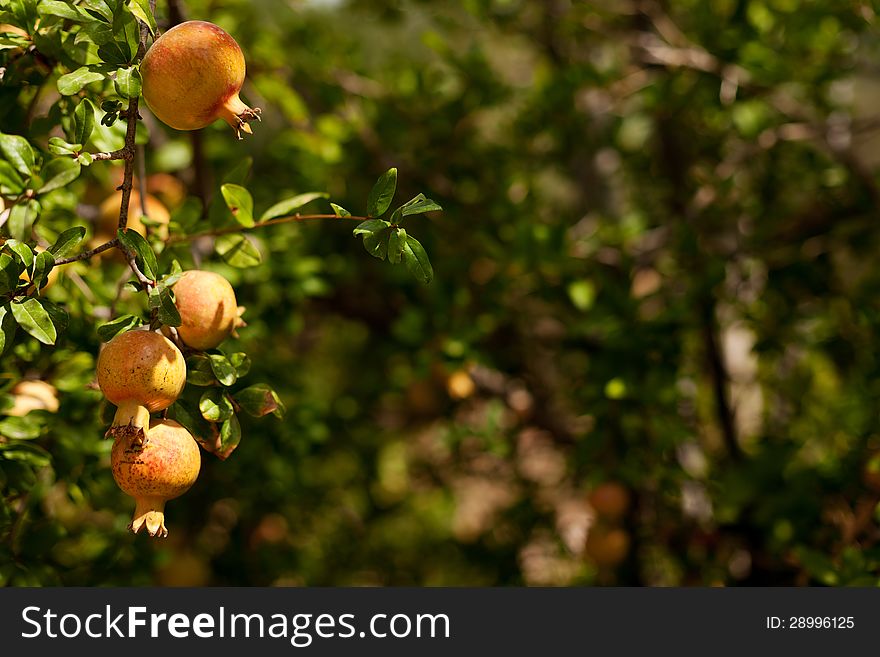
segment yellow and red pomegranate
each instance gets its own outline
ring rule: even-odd
[[[151,422],[144,442],[139,442],[130,436],[117,438],[114,443],[111,456],[112,472],[117,485],[127,494],[135,499],[136,506],[129,529],[136,534],[143,528],[153,537],[165,537],[168,533],[164,519],[164,508],[167,501],[183,494],[194,484],[199,474],[201,462],[199,449],[191,434],[179,424],[171,420],[164,419]]]
[[[118,408],[107,435],[116,438],[130,438],[140,443],[145,440],[144,428],[149,425],[150,413],[163,410],[173,404],[185,386],[186,368],[184,358],[180,351],[170,340],[159,334],[151,331],[136,330],[119,334],[104,346],[99,355],[97,365],[97,378],[99,386],[106,398]]]
[[[116,236],[122,196],[122,191],[117,191],[103,201],[99,208],[99,217],[96,229],[96,241],[102,243]],[[167,235],[168,229],[167,225],[170,221],[170,214],[164,205],[154,196],[147,194],[144,203],[147,215],[150,219],[161,224],[156,230],[158,235],[164,239]],[[132,190],[129,201],[127,228],[146,237],[146,229],[141,219],[143,215],[139,192]]]
[[[177,329],[179,337],[187,346],[200,350],[206,350],[214,348],[234,333],[235,329],[243,324],[240,318],[243,309],[238,306],[233,288],[225,278],[217,273],[199,270],[187,270],[173,287],[176,305],[180,314],[182,323]]]
[[[223,118],[232,128],[240,140],[242,131],[252,133],[248,121],[260,118],[260,110],[251,108],[241,101],[239,94],[245,79],[245,62],[243,54],[236,41],[217,25],[203,21],[188,21],[173,27],[156,40],[147,52],[140,66],[143,83],[143,95],[146,103],[159,120],[177,130],[197,130]]]

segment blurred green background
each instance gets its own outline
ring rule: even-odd
[[[142,109],[150,137],[146,170],[174,174],[193,197],[218,198],[221,181],[243,179],[260,209],[294,193],[319,190],[358,215],[377,176],[398,166],[400,201],[423,191],[445,209],[406,224],[431,255],[436,280],[423,287],[402,269],[370,257],[341,220],[288,224],[253,233],[265,260],[260,267],[236,271],[209,257],[201,263],[230,277],[250,324],[235,344],[254,360],[248,381],[270,381],[288,406],[286,419],[243,420],[243,442],[226,462],[206,454],[195,488],[166,507],[170,538],[159,542],[125,532],[133,504],[112,482],[99,392],[89,388],[98,346],[94,325],[106,320],[119,272],[108,260],[70,267],[48,293],[72,312],[69,332],[54,351],[23,337],[1,362],[7,384],[37,375],[60,389],[60,407],[37,442],[50,454],[46,462],[0,460],[0,582],[10,585],[874,585],[880,581],[880,468],[871,460],[880,448],[880,270],[877,266],[880,145],[877,3],[857,0],[427,1],[188,0],[170,5],[158,0],[159,27],[184,18],[214,21],[238,39],[249,66],[242,98],[264,110],[254,135],[239,143],[221,122],[195,135],[168,130]],[[55,84],[45,73],[24,80],[8,73],[0,86],[0,123],[4,132],[39,134],[52,93],[34,99],[34,86]],[[114,186],[112,167],[95,167],[59,195],[56,224],[83,222]]]

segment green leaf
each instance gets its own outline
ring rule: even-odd
[[[2,356],[8,347],[13,344],[17,325],[10,310],[10,303],[0,307],[0,356]]]
[[[102,101],[101,105],[101,109],[105,112],[117,112],[121,110],[123,106],[121,101],[110,99]]]
[[[403,247],[407,239],[406,231],[402,228],[398,228],[397,230],[391,230],[388,242],[388,260],[393,264],[399,264],[401,261]]]
[[[54,345],[57,338],[56,329],[48,313],[38,299],[28,298],[21,302],[12,302],[11,307],[12,314],[19,326],[42,343],[49,345]]]
[[[357,236],[362,234],[367,235],[383,231],[391,226],[390,222],[379,219],[368,219],[358,224],[353,231],[353,235]]]
[[[5,246],[9,248],[16,258],[29,273],[34,261],[34,254],[32,250],[27,244],[15,239],[10,239],[6,241]]]
[[[363,235],[363,244],[368,253],[380,259],[385,259],[387,253],[388,241],[388,236],[391,224],[387,221],[378,219],[369,219],[358,224],[352,233],[356,236]]]
[[[222,354],[208,354],[208,358],[215,376],[220,383],[225,386],[231,386],[236,382],[237,378],[236,370],[232,363]]]
[[[245,412],[256,417],[261,417],[271,413],[280,418],[284,415],[285,409],[278,395],[269,385],[260,383],[250,386],[239,391],[234,396],[235,400]]]
[[[7,226],[10,236],[17,239],[23,240],[30,239],[32,235],[32,228],[34,223],[38,217],[40,210],[40,206],[38,202],[32,199],[26,202],[20,202],[13,206],[9,215]]]
[[[112,66],[121,67],[128,67],[132,64],[129,44],[125,41],[112,40],[99,47],[97,52],[98,56],[103,62]]]
[[[123,97],[128,99],[140,97],[142,86],[140,73],[137,67],[132,67],[128,68],[118,68],[114,82],[114,86],[118,94]]]
[[[45,298],[39,298],[38,302],[47,312],[56,330],[56,334],[60,335],[67,330],[69,323],[69,317],[67,312],[59,305]]]
[[[83,66],[72,72],[64,75],[59,78],[57,82],[58,91],[64,96],[76,95],[84,86],[104,79],[104,74],[99,72],[90,70],[87,66]]]
[[[245,188],[236,184],[226,183],[221,186],[221,193],[229,209],[238,223],[245,227],[253,227],[255,223],[253,215],[253,200],[249,191]]]
[[[272,206],[262,214],[259,221],[266,221],[266,220],[291,214],[294,211],[315,200],[323,198],[328,198],[329,194],[322,192],[310,192],[308,193],[303,193],[277,203]]]
[[[34,269],[32,279],[36,289],[41,289],[47,284],[49,274],[55,266],[55,256],[49,251],[44,251],[36,254]]]
[[[213,388],[204,392],[199,401],[199,408],[203,418],[212,422],[223,422],[232,417],[234,413],[234,409],[224,390],[217,388]]]
[[[387,254],[388,240],[388,235],[385,233],[380,234],[374,233],[364,237],[363,244],[368,253],[377,258],[384,260]]]
[[[79,177],[81,170],[81,165],[76,160],[64,157],[60,157],[52,160],[41,170],[41,176],[44,181],[43,185],[36,191],[41,194],[49,192],[66,185]]]
[[[244,352],[237,352],[232,354],[228,357],[230,362],[235,369],[238,378],[243,378],[249,372],[251,365],[251,360]]]
[[[113,28],[115,41],[119,44],[121,50],[127,54],[126,59],[128,63],[133,63],[139,47],[140,41],[140,25],[134,15],[126,4],[124,0],[109,0],[115,5],[114,10]]]
[[[260,252],[257,248],[245,235],[237,234],[220,235],[215,242],[215,250],[227,264],[239,268],[248,268],[259,264],[262,260]]]
[[[6,294],[15,289],[19,283],[19,277],[22,271],[20,263],[16,259],[5,253],[0,254],[0,294]]]
[[[0,434],[8,439],[23,440],[28,440],[38,438],[41,432],[41,426],[35,417],[22,416],[24,417],[7,417],[0,421]]]
[[[344,208],[336,204],[331,202],[330,204],[336,216],[341,218],[348,217],[352,216],[350,212]]]
[[[425,195],[420,193],[398,209],[403,217],[433,211],[442,210],[441,206],[432,200],[425,197]]]
[[[97,335],[102,342],[108,342],[119,334],[126,332],[141,325],[141,319],[136,316],[128,314],[116,318],[102,325],[97,328]]]
[[[27,140],[23,137],[15,135],[0,134],[0,150],[5,158],[18,172],[27,177],[31,175],[34,169],[35,163],[35,159],[34,152]]]
[[[182,322],[180,314],[174,302],[172,295],[171,290],[163,285],[158,285],[151,290],[149,294],[149,304],[151,309],[158,309],[157,318],[163,325],[176,327],[180,326]]]
[[[220,436],[220,448],[216,453],[218,457],[224,460],[232,453],[239,444],[241,437],[241,430],[239,421],[235,415],[233,415],[224,422],[221,427]]]
[[[64,2],[53,0],[43,0],[37,7],[38,13],[42,16],[54,16],[80,23],[91,20],[84,12],[80,11],[78,7],[68,2]]]
[[[90,14],[107,22],[112,22],[114,14],[108,3],[103,0],[83,0],[82,4],[85,6]]]
[[[92,133],[95,126],[95,107],[91,100],[84,98],[77,106],[74,111],[74,126],[73,141],[78,144],[85,145]]]
[[[92,155],[87,152],[80,152],[78,156],[76,157],[76,161],[83,166],[88,166],[92,163],[93,159]]]
[[[101,119],[101,125],[108,127],[112,127],[119,117],[117,112],[107,112]]]
[[[149,4],[149,0],[130,0],[128,6],[133,15],[147,25],[152,35],[155,35],[157,29],[157,25]]]
[[[405,263],[411,274],[422,283],[429,284],[433,278],[433,269],[429,260],[427,254],[422,246],[416,239],[407,234],[407,238],[404,243],[402,252]]]
[[[74,40],[75,45],[79,45],[85,43],[88,48],[93,44],[101,46],[113,41],[113,35],[112,26],[106,23],[95,21],[90,18],[88,23],[85,23],[77,33]]]
[[[154,252],[145,238],[136,231],[127,229],[123,230],[121,229],[117,231],[117,236],[121,243],[134,253],[136,259],[136,263],[147,278],[154,281],[158,278],[158,263]]]
[[[48,252],[55,256],[56,259],[61,259],[67,256],[76,250],[85,235],[86,229],[81,226],[74,226],[63,231],[58,237],[53,245],[48,248]]]
[[[82,144],[72,144],[58,137],[49,138],[48,147],[49,152],[54,155],[72,155],[82,148]]]
[[[21,177],[10,163],[4,159],[0,159],[0,191],[10,195],[15,195],[21,193],[24,189],[24,183]]]
[[[397,180],[397,168],[391,168],[379,178],[369,194],[367,208],[369,217],[378,217],[385,213],[390,205],[396,190]]]
[[[200,354],[195,354],[186,359],[187,367],[187,382],[197,386],[209,386],[218,383],[213,371],[210,359],[206,355]]]
[[[45,449],[33,443],[17,441],[12,441],[5,444],[0,444],[0,454],[4,459],[26,463],[34,467],[44,467],[51,464],[51,456]]]

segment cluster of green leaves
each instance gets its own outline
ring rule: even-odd
[[[278,418],[284,417],[285,408],[278,394],[268,384],[260,383],[234,389],[239,380],[247,374],[251,366],[251,362],[247,355],[241,352],[226,354],[216,351],[194,354],[187,358],[187,387],[182,395],[169,410],[169,414],[189,430],[206,450],[225,460],[238,445],[241,439],[241,425],[237,415],[241,411],[258,418],[270,414]]]
[[[48,282],[48,278],[55,264],[55,258],[62,258],[76,250],[86,231],[81,227],[71,227],[60,235],[54,244],[44,251],[36,251],[32,246],[14,238],[6,239],[0,251],[0,298],[4,302],[0,309],[0,356],[14,343],[17,326],[45,345],[54,345],[59,334],[66,328],[68,321],[67,313],[62,306],[39,295]]]
[[[419,241],[409,234],[401,225],[402,221],[409,216],[442,210],[441,206],[421,193],[394,210],[387,219],[381,219],[390,209],[397,187],[397,168],[391,168],[379,178],[369,194],[367,205],[367,219],[359,224],[353,231],[354,236],[362,235],[364,247],[368,253],[382,260],[386,258],[393,264],[404,262],[411,274],[422,283],[427,284],[433,280],[433,269],[426,252]],[[334,212],[341,217],[350,216],[350,212],[333,203]]]
[[[363,235],[363,244],[368,253],[382,260],[387,259],[395,265],[403,261],[414,277],[427,285],[433,278],[433,269],[423,246],[400,225],[404,217],[442,210],[441,206],[421,193],[392,212],[387,220],[381,218],[390,208],[397,186],[397,168],[391,168],[378,179],[367,199],[367,218],[359,223],[352,233],[356,236]],[[255,228],[260,223],[285,217],[294,217],[298,210],[315,200],[330,198],[327,192],[313,192],[301,193],[273,204],[257,219],[254,214],[254,202],[251,194],[242,184],[226,183],[221,186],[221,194],[237,224],[247,229]],[[216,252],[231,266],[246,267],[258,264],[261,259],[259,251],[246,236],[238,234],[221,235],[216,242]],[[353,214],[339,204],[330,202],[335,217],[350,218]]]
[[[147,26],[151,34],[155,34],[156,24],[147,0],[89,0],[79,5],[60,1],[38,2],[31,0],[14,0],[12,5],[33,5],[41,19],[50,21],[67,21],[80,27],[71,32],[72,39],[65,39],[58,45],[68,48],[69,59],[63,63],[70,65],[70,60],[81,65],[58,78],[57,89],[63,96],[72,96],[88,85],[106,80],[111,81],[117,94],[126,99],[140,97],[141,81],[137,65],[140,43],[141,22]],[[103,106],[107,114],[102,120],[109,126],[116,117],[120,107],[110,100],[110,105]]]

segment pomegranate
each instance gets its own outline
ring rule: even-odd
[[[171,127],[180,130],[194,130],[202,128],[219,119],[225,120],[241,140],[241,131],[253,133],[247,121],[260,118],[261,110],[248,107],[238,96],[245,78],[245,61],[241,49],[233,38],[218,26],[204,21],[188,21],[173,27],[156,40],[146,54],[140,66],[145,101],[157,118]]]
[[[56,388],[47,382],[38,380],[26,380],[18,383],[9,391],[13,398],[13,406],[5,413],[12,416],[23,416],[34,410],[45,410],[54,414],[59,408],[59,402]]]
[[[592,507],[600,517],[610,520],[618,520],[624,516],[629,508],[630,500],[630,496],[628,490],[621,484],[613,481],[609,481],[598,485],[590,494],[589,498],[589,502]]]
[[[150,413],[166,409],[175,401],[185,387],[186,367],[183,355],[171,341],[156,332],[135,330],[119,334],[103,347],[98,358],[97,367],[97,381],[105,397],[118,408],[107,435],[118,438],[132,438],[139,443],[145,441],[144,427],[148,425]]]
[[[626,530],[616,527],[610,527],[600,524],[590,528],[585,545],[585,552],[590,561],[600,568],[612,568],[623,562],[629,552],[630,544],[630,538]]]
[[[243,325],[240,316],[243,311],[237,304],[234,290],[228,281],[220,275],[212,272],[197,270],[185,271],[173,288],[176,305],[180,313],[182,324],[177,329],[181,340],[188,346],[200,350],[208,350],[216,347],[233,333],[236,328]]]
[[[168,533],[164,521],[164,508],[166,501],[183,495],[195,482],[199,473],[201,462],[198,446],[190,433],[178,423],[171,420],[164,419],[152,421],[147,432],[147,440],[141,443],[130,437],[118,437],[114,443],[111,456],[112,472],[117,485],[127,494],[135,499],[136,507],[129,529],[135,534],[144,526],[151,537],[166,537]]]
[[[99,208],[99,218],[96,230],[96,237],[98,243],[102,243],[116,236],[122,195],[122,191],[117,191],[105,200]],[[147,194],[145,200],[147,216],[152,220],[163,224],[155,229],[162,239],[167,236],[167,225],[170,220],[170,214],[163,204],[154,196]],[[147,235],[146,230],[140,219],[143,216],[139,193],[133,190],[130,195],[127,228],[135,231],[143,236]]]
[[[156,173],[147,177],[146,184],[148,194],[153,194],[160,198],[168,208],[177,208],[182,204],[186,197],[186,188],[177,178],[167,173]]]
[[[145,185],[148,198],[148,214],[150,214],[149,209],[150,197],[154,196],[169,210],[179,207],[186,198],[186,188],[180,180],[172,174],[159,172],[147,176]],[[122,167],[116,167],[112,170],[110,181],[116,188],[123,183],[124,171]],[[132,183],[132,192],[139,194],[141,187],[138,177],[134,175]]]

